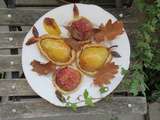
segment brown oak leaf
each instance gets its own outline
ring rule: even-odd
[[[65,43],[70,46],[70,47],[76,51],[80,50],[81,46],[77,41],[71,38],[65,38]]]
[[[66,44],[70,46],[73,50],[78,51],[82,48],[83,45],[90,42],[91,41],[78,41],[72,38],[62,38],[64,39]]]
[[[110,83],[113,78],[114,78],[116,73],[118,72],[118,68],[119,68],[117,64],[116,66],[114,62],[110,63],[108,63],[103,66],[103,67],[99,69],[95,76],[94,83],[95,85],[102,86],[105,84],[106,84]]]
[[[36,27],[34,25],[32,28],[32,32],[33,36],[31,38],[30,37],[26,43],[26,45],[30,45],[35,43],[39,41],[40,37],[39,39],[39,33]]]
[[[75,18],[79,16],[79,10],[77,6],[75,5],[77,4],[74,4],[73,11],[73,15]]]
[[[103,24],[99,26],[99,31],[97,32],[95,32],[94,39],[98,42],[100,42],[106,40],[112,40],[116,37],[118,36],[116,35],[119,35],[123,33],[123,25],[122,21],[117,21],[113,23],[112,24],[111,18],[104,26]]]
[[[31,63],[32,67],[33,67],[32,71],[36,72],[40,75],[48,75],[46,74],[53,72],[51,73],[55,73],[56,69],[55,63],[54,65],[52,62],[44,63],[40,63],[39,61],[35,60],[34,59]]]

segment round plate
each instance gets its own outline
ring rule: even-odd
[[[55,89],[52,83],[52,74],[46,75],[47,76],[41,75],[41,76],[37,74],[38,73],[32,71],[32,67],[30,64],[33,60],[37,60],[41,62],[48,62],[48,61],[45,57],[40,54],[40,52],[35,44],[28,46],[25,45],[26,41],[32,36],[32,30],[30,30],[26,36],[23,43],[22,56],[22,65],[25,76],[28,82],[32,88],[37,94],[51,103],[57,106],[65,106],[65,103],[63,103],[57,98],[55,93]],[[126,69],[128,69],[130,60],[130,46],[128,38],[126,33],[124,29],[124,33],[116,37],[113,41],[108,43],[106,42],[104,43],[106,46],[117,45],[119,46],[113,50],[116,51],[122,56],[119,58],[113,58],[113,60],[119,67],[118,73],[115,76],[115,77],[110,84],[106,85],[108,88],[108,92],[103,94],[102,96],[99,91],[99,87],[95,86],[93,83],[93,78],[86,75],[83,76],[82,81],[81,87],[75,92],[68,95],[65,95],[65,97],[70,96],[70,102],[76,103],[78,102],[77,97],[81,96],[81,99],[83,99],[83,94],[85,89],[87,89],[89,93],[89,95],[93,98],[101,98],[106,96],[110,94],[118,85],[121,81],[123,77],[123,75],[121,75],[121,69],[122,67]],[[66,5],[59,7],[58,7],[50,11],[40,18],[34,25],[37,29],[40,35],[45,34],[46,34],[46,32],[42,24],[45,17],[50,17],[55,19],[57,23],[60,27],[62,32],[62,35],[65,36],[67,32],[63,26],[73,19],[73,4],[68,4],[70,5]],[[94,25],[98,26],[102,23],[106,23],[110,18],[113,22],[117,20],[113,15],[101,8],[95,5],[83,4],[77,4],[78,8],[79,8],[80,16],[84,16],[90,20]],[[84,106],[85,104],[84,102],[80,102],[76,105],[79,106]],[[100,100],[101,99],[96,99],[92,102],[96,102]]]

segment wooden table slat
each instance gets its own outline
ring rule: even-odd
[[[103,119],[108,117],[108,115],[112,115],[129,114],[145,114],[147,109],[146,106],[146,99],[143,97],[113,97],[111,102],[105,101],[107,100],[103,100],[95,105],[97,106],[93,108],[85,107],[79,108],[77,112],[72,112],[71,110],[58,107],[55,106],[43,100],[29,101],[14,102],[8,103],[4,103],[0,104],[0,118],[4,120],[5,119],[14,119],[33,118],[37,118],[42,117],[40,118],[47,117],[51,117],[57,120],[61,120],[65,118],[65,120],[83,120],[82,118],[86,117],[91,118],[88,116],[93,116],[91,117],[92,119],[94,115],[95,119],[97,115],[102,117],[103,115]],[[128,104],[130,104],[130,107],[128,107]]]
[[[15,71],[21,71],[22,70],[21,63],[21,55],[0,55],[0,72]]]
[[[28,84],[26,80],[22,79],[16,80],[11,79],[13,80],[0,80],[0,96],[6,96],[4,95],[11,96],[32,96],[37,95],[31,88],[29,84]]]
[[[5,49],[18,48],[22,48],[22,43],[26,34],[28,33],[25,32],[3,32],[5,33],[0,33],[0,49]]]
[[[35,21],[39,19],[39,17],[43,15],[48,11],[50,10],[48,9],[21,9],[15,8],[17,9],[12,9],[0,8],[0,15],[1,17],[0,21],[0,25],[23,25],[21,26],[33,25]],[[119,17],[119,14],[123,13],[123,17],[124,16],[122,20],[125,22],[123,23],[137,23],[137,17],[135,17],[132,15],[130,14],[134,14],[133,13],[132,9],[106,9],[107,11],[111,13],[117,17]]]
[[[27,81],[28,80],[22,79],[13,79],[9,80],[7,79],[3,79],[5,80],[0,80],[0,96],[7,96],[5,95],[10,96],[29,96],[36,95],[36,94],[31,88]],[[122,81],[118,87],[114,90],[114,93],[126,92],[128,91],[129,93],[129,89],[128,84],[130,81],[122,80]]]
[[[64,3],[59,0],[16,0],[15,3],[16,6],[58,6],[63,4]]]
[[[66,0],[44,0],[46,1],[42,0],[16,0],[15,5],[18,6],[57,6],[61,5],[65,3],[68,3],[64,1]],[[80,3],[96,4],[98,5],[107,6],[115,6],[115,0],[106,0],[108,1],[104,0],[99,0],[98,2],[94,0],[95,1],[85,0],[79,0]],[[69,0],[72,2],[74,1]]]
[[[55,117],[49,116],[44,116],[46,117],[42,116],[36,117],[33,116],[29,118],[25,117],[23,118],[19,117],[21,118],[15,118],[15,119],[13,118],[9,119],[5,118],[7,119],[4,118],[3,120],[105,120],[103,119],[108,120],[118,120],[116,119],[121,120],[145,120],[144,115],[136,114],[132,114],[132,113],[130,114],[118,114],[115,116],[114,116],[111,114],[90,114],[92,115],[88,114],[78,115],[70,116],[72,115],[66,116],[68,115],[64,116],[53,116]]]

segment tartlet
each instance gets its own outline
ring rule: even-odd
[[[66,65],[70,64],[74,61],[75,57],[75,52],[71,47],[66,44],[62,38],[55,36],[48,35],[41,37],[42,38],[38,41],[37,45],[42,55],[44,55],[48,60],[57,65]]]
[[[67,94],[77,91],[80,86],[80,85],[82,81],[82,76],[81,72],[77,69],[72,67],[62,67],[64,68],[59,68],[56,72],[52,77],[53,77],[53,83],[57,90],[64,94]]]
[[[84,73],[88,75],[93,76],[97,73],[98,69],[99,69],[106,63],[110,62],[112,60],[112,56],[110,51],[109,48],[107,48],[100,44],[92,43],[90,44],[84,45],[82,49],[78,52],[76,58],[77,56],[76,63],[78,68]]]

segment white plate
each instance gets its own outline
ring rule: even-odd
[[[37,94],[51,103],[57,106],[65,106],[65,104],[59,101],[56,96],[55,93],[55,89],[53,86],[51,81],[52,79],[50,74],[46,76],[40,76],[35,72],[32,71],[32,66],[29,64],[35,59],[42,62],[47,62],[48,60],[41,55],[36,45],[37,44],[35,44],[28,46],[25,45],[26,41],[32,36],[32,31],[30,30],[26,36],[23,43],[22,56],[22,65],[24,73],[28,82],[32,88]],[[122,32],[124,33],[118,36],[110,43],[104,43],[108,46],[114,45],[118,45],[118,47],[113,49],[116,51],[121,55],[121,58],[114,58],[113,60],[118,66],[119,64],[119,71],[114,78],[111,83],[106,86],[110,89],[109,90],[106,94],[101,95],[99,91],[99,87],[94,86],[93,83],[93,78],[86,76],[83,77],[83,81],[81,86],[79,90],[69,95],[70,97],[71,95],[71,99],[70,101],[74,103],[78,101],[77,98],[79,95],[83,95],[84,90],[87,89],[89,93],[89,95],[93,97],[94,98],[104,97],[110,94],[118,85],[121,81],[123,77],[123,75],[121,75],[121,67],[128,69],[130,60],[130,46],[128,38],[126,32]],[[66,36],[66,30],[62,27],[65,25],[73,18],[73,4],[68,4],[70,5],[66,5],[59,7],[58,7],[50,11],[40,18],[34,25],[37,28],[40,35],[45,34],[46,32],[43,27],[42,23],[45,17],[53,17],[61,28],[62,33]],[[106,23],[110,18],[113,22],[117,20],[113,15],[99,7],[95,5],[77,4],[78,7],[80,12],[80,15],[86,17],[92,22],[96,25],[98,26],[102,23]],[[84,106],[86,104],[83,102],[81,102],[76,105],[80,106]],[[99,101],[98,99],[93,101],[95,102]]]

